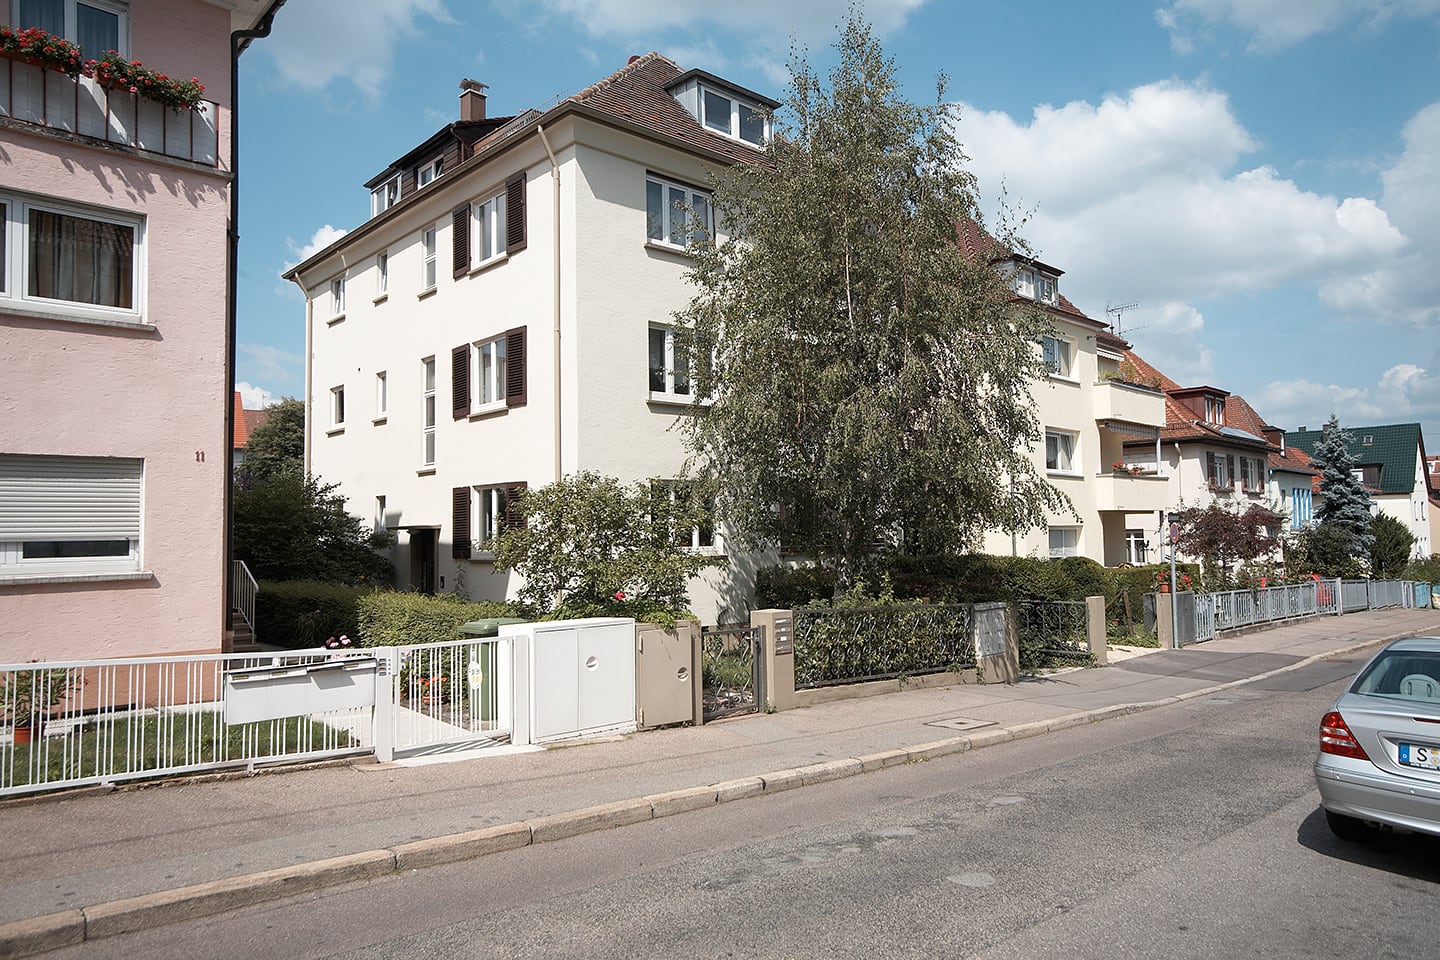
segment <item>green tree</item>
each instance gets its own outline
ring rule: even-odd
[[[1259,504],[1251,504],[1243,510],[1233,503],[1213,502],[1205,507],[1192,507],[1173,513],[1172,518],[1179,526],[1178,548],[1184,553],[1201,558],[1204,573],[1226,579],[1231,565],[1251,563],[1269,556],[1281,546],[1278,530],[1285,519],[1279,513]]]
[[[497,569],[517,571],[525,579],[517,599],[536,614],[565,617],[605,615],[632,616],[639,620],[670,622],[688,609],[687,583],[691,577],[719,560],[687,550],[691,528],[710,523],[700,498],[685,486],[645,484],[622,485],[618,480],[583,471],[550,485],[522,493],[516,506],[525,523],[505,528],[499,535],[495,561]]]
[[[1370,531],[1372,500],[1362,481],[1354,476],[1355,460],[1350,451],[1351,435],[1341,428],[1337,417],[1332,414],[1325,426],[1321,442],[1316,446],[1312,459],[1321,472],[1321,493],[1323,500],[1316,514],[1320,525],[1338,529],[1348,537],[1350,555],[1359,558],[1368,558],[1374,539]]]
[[[1373,543],[1370,552],[1371,575],[1378,579],[1398,579],[1405,569],[1415,545],[1415,537],[1404,523],[1392,516],[1382,513],[1371,518],[1370,531],[1373,536]]]
[[[237,479],[242,486],[272,477],[281,472],[288,471],[299,473],[303,468],[303,460],[305,429],[305,410],[303,402],[292,397],[287,397],[268,407],[268,418],[249,437],[244,450],[244,460],[237,468]]]
[[[235,491],[233,510],[234,557],[245,562],[258,580],[314,580],[352,584],[393,582],[393,564],[375,551],[389,543],[389,535],[372,533],[363,521],[345,511],[345,498],[336,492],[336,485],[322,484],[316,477],[303,477],[298,469],[282,469]]]
[[[901,96],[894,68],[867,25],[852,11],[838,45],[840,61],[824,84],[801,55],[792,59],[787,121],[780,117],[762,163],[736,165],[715,181],[712,202],[725,239],[697,244],[691,277],[699,293],[676,318],[691,336],[690,367],[696,373],[695,414],[682,422],[696,473],[712,491],[731,536],[750,547],[780,541],[812,553],[838,570],[837,591],[855,584],[871,556],[890,549],[929,554],[963,550],[988,529],[1026,530],[1069,503],[1038,474],[1027,452],[1041,438],[1029,391],[1043,370],[1033,342],[1052,326],[1041,311],[1016,307],[1012,288],[986,257],[968,258],[957,243],[957,223],[977,218],[974,180],[951,130],[952,106],[944,102],[944,77],[934,106],[917,106]]]
[[[1358,578],[1365,574],[1360,560],[1353,555],[1350,537],[1344,529],[1338,526],[1315,525],[1303,531],[1291,539],[1286,551],[1286,570],[1293,575],[1317,574],[1326,578]]]

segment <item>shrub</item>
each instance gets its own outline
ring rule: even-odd
[[[503,601],[466,601],[449,594],[429,595],[407,592],[375,591],[358,599],[358,635],[362,646],[393,646],[458,640],[462,638],[459,629],[464,623],[474,620],[492,618],[514,618],[518,615],[515,607]]]
[[[1425,559],[1412,560],[1406,567],[1403,574],[1404,579],[1435,584],[1440,582],[1440,552]]]
[[[834,596],[836,581],[836,572],[812,563],[798,566],[779,565],[760,569],[756,574],[755,602],[758,609],[793,609],[812,605],[817,601],[827,601]]]
[[[322,646],[328,637],[344,634],[354,638],[359,635],[357,605],[361,598],[375,591],[375,587],[360,587],[316,581],[261,581],[257,597],[255,633],[258,640],[267,644],[296,649]]]

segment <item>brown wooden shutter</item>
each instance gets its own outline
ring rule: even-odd
[[[1218,484],[1218,479],[1216,472],[1216,458],[1214,452],[1206,452],[1206,477],[1208,482],[1212,484]]]
[[[1227,472],[1226,477],[1226,487],[1233,488],[1236,484],[1235,459],[1233,455],[1226,455]]]
[[[467,559],[471,557],[471,487],[457,487],[452,489],[452,557],[458,559]]]
[[[523,172],[506,183],[506,253],[513,254],[524,249],[528,243],[527,235],[526,200],[526,178]]]
[[[452,408],[453,418],[458,420],[468,417],[471,411],[470,370],[470,344],[465,344],[452,349]]]
[[[505,512],[502,521],[505,529],[524,529],[526,525],[525,516],[519,508],[519,501],[522,494],[527,490],[528,483],[523,482],[505,485]]]
[[[524,406],[527,402],[526,350],[526,327],[523,326],[506,331],[506,407]]]
[[[453,210],[452,215],[452,247],[453,277],[457,279],[468,274],[470,266],[470,207],[468,204]]]

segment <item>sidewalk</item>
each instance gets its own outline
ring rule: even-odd
[[[1330,656],[1358,655],[1379,642],[1414,634],[1440,635],[1440,610],[1396,610],[1317,619],[1175,651],[1158,651],[1101,669],[1075,670],[1007,685],[971,685],[924,689],[546,749],[493,751],[461,762],[408,761],[333,765],[249,777],[198,779],[0,804],[0,959],[376,875],[566,836],[1019,738],[1171,703]]]

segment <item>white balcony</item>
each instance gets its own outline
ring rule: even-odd
[[[1100,381],[1095,384],[1094,397],[1095,419],[1101,421],[1115,421],[1143,426],[1163,427],[1165,423],[1165,397],[1163,392],[1153,388],[1114,379]]]
[[[15,60],[0,59],[0,117],[179,159],[214,166],[218,165],[218,104],[202,99],[192,110],[175,111],[127,91],[105,89],[89,77],[72,78],[64,74]]]
[[[1162,475],[1154,474],[1104,473],[1091,479],[1094,485],[1096,507],[1099,511],[1142,512],[1152,512],[1166,509],[1170,506],[1168,478]]]

